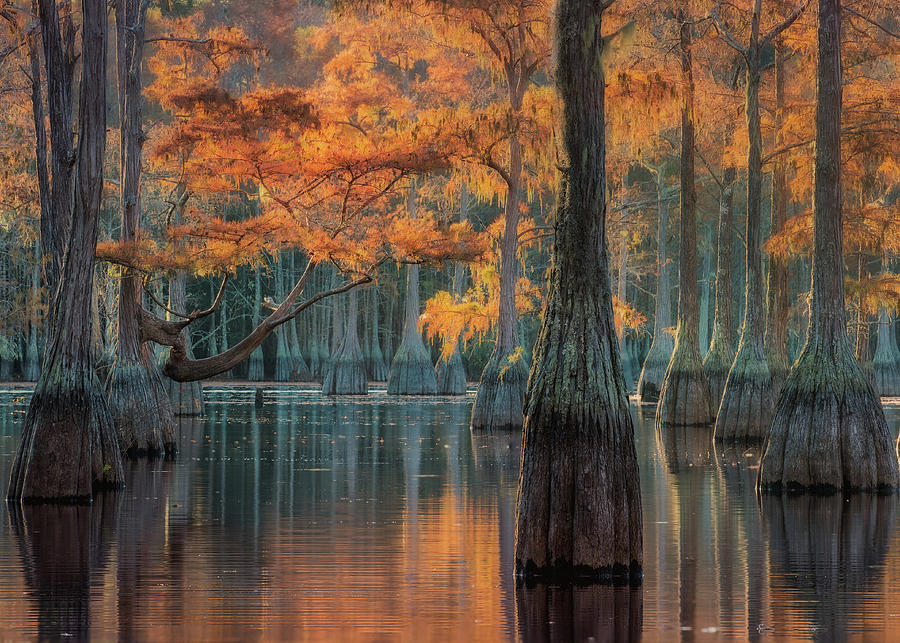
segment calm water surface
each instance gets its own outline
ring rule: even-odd
[[[758,500],[753,489],[759,454],[755,450],[717,452],[711,445],[711,428],[654,432],[651,407],[634,408],[644,507],[645,580],[641,588],[516,589],[512,576],[515,500],[521,438],[513,435],[473,435],[467,427],[472,399],[432,398],[409,401],[377,391],[365,399],[324,399],[315,391],[287,387],[272,390],[263,409],[254,408],[252,388],[207,386],[207,418],[181,420],[178,460],[130,464],[127,490],[100,498],[90,507],[29,507],[11,512],[0,503],[0,639],[81,638],[140,640],[334,640],[379,641],[644,639],[650,641],[734,639],[900,640],[900,496]],[[22,390],[0,389],[0,474],[4,488],[28,398]],[[887,405],[894,433],[900,424],[900,404]]]

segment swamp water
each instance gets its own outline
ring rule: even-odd
[[[704,640],[733,639],[900,640],[900,497],[757,498],[754,487],[759,451],[713,449],[710,429],[653,430],[653,407],[634,408],[643,499],[645,578],[641,588],[516,588],[512,575],[516,487],[521,443],[520,435],[472,435],[467,427],[472,398],[391,398],[381,389],[362,399],[328,399],[307,388],[285,387],[269,390],[264,408],[255,409],[253,388],[208,385],[207,418],[181,420],[178,459],[128,464],[128,489],[98,498],[91,507],[0,507],[0,639],[242,640],[411,641],[482,640]],[[27,403],[27,390],[0,389],[0,479],[5,486]],[[900,425],[900,399],[886,406],[893,431]]]

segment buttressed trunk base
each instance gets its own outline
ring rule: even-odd
[[[640,487],[632,421],[617,346],[612,307],[605,226],[605,167],[604,82],[601,58],[602,41],[600,4],[583,0],[559,0],[556,17],[557,83],[562,97],[560,197],[557,206],[554,247],[548,293],[526,394],[523,453],[520,476],[515,554],[517,575],[526,579],[600,582],[621,579],[641,579],[642,547]]]
[[[879,491],[894,490],[898,485],[898,464],[893,439],[880,402],[852,351],[846,329],[841,197],[841,91],[840,0],[819,0],[815,183],[814,200],[814,247],[808,339],[782,390],[759,470],[758,486],[763,492],[792,492]]]

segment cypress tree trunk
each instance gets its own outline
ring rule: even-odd
[[[51,175],[49,204],[41,207],[42,215],[49,212],[47,219],[42,216],[41,227],[42,254],[49,259],[46,270],[46,277],[51,303],[55,298],[61,273],[72,216],[72,188],[74,179],[73,120],[73,98],[74,70],[76,61],[75,44],[75,29],[69,12],[60,17],[55,0],[38,0],[40,27],[47,77],[47,88],[51,152],[50,159]],[[35,119],[41,116],[41,126],[38,132],[39,138],[43,130],[43,117],[35,111]],[[35,107],[35,97],[39,103],[41,97],[32,95],[32,103]]]
[[[667,225],[668,221],[667,202],[663,194],[664,186],[663,167],[655,170],[657,179],[658,219],[657,242],[657,273],[658,277],[653,340],[642,367],[637,392],[642,403],[658,402],[659,394],[674,347],[674,338],[667,330],[671,324],[670,301],[670,279],[667,255]]]
[[[174,414],[180,416],[196,416],[204,414],[204,403],[202,385],[201,381],[187,382],[178,382],[169,378],[164,379],[171,400]],[[177,312],[187,312],[187,306],[185,290],[186,276],[184,270],[177,270],[169,281],[169,296],[168,307]],[[190,359],[194,358],[189,330],[187,328],[182,331],[187,355]],[[168,348],[160,353],[159,363],[164,364],[168,355]],[[167,312],[167,319],[173,321],[174,317]]]
[[[295,319],[289,322],[289,346],[292,359],[292,371],[291,376],[292,380],[304,382],[312,381],[312,375],[302,353],[297,326],[299,320]],[[289,284],[296,282],[296,251],[291,250],[290,253],[290,259]]]
[[[696,193],[694,170],[694,118],[693,114],[694,92],[691,52],[691,24],[679,10],[682,94],[681,125],[682,134],[681,153],[681,204],[678,317],[674,350],[666,372],[659,398],[656,420],[657,426],[694,426],[712,423],[714,416],[711,408],[709,384],[703,369],[698,340],[698,297],[697,270]]]
[[[900,396],[900,353],[890,316],[883,307],[879,311],[876,349],[872,364],[876,385],[876,390],[885,396],[892,397]]]
[[[441,358],[436,366],[438,393],[445,395],[464,395],[466,391],[466,376],[458,341],[452,356],[446,359]],[[454,264],[454,271],[452,288],[454,296],[459,297],[462,293],[465,268],[461,261]],[[460,190],[460,207],[459,218],[460,222],[466,221],[469,202],[469,196],[465,183]]]
[[[37,381],[40,370],[38,339],[38,330],[40,318],[40,248],[35,244],[34,260],[31,267],[31,282],[29,304],[30,309],[28,339],[25,357],[24,379],[28,381]]]
[[[516,351],[519,346],[518,329],[518,318],[515,301],[515,289],[518,276],[517,251],[518,247],[519,197],[522,166],[520,141],[514,134],[510,139],[509,147],[508,190],[504,213],[504,230],[500,246],[500,286],[497,334],[494,348],[481,376],[472,411],[471,428],[477,430],[521,430],[523,423],[523,401],[527,380],[526,364]],[[513,111],[521,107],[521,100],[512,99]]]
[[[525,401],[525,433],[519,487],[515,559],[517,574],[526,578],[597,581],[620,577],[641,578],[642,552],[640,488],[632,422],[615,337],[607,254],[605,192],[604,80],[601,59],[601,5],[584,0],[559,0],[555,22],[556,80],[563,103],[560,128],[562,141],[560,187],[550,281]]]
[[[419,315],[419,265],[412,264],[407,266],[407,289],[402,341],[392,361],[388,377],[387,392],[392,395],[434,395],[437,391],[437,382],[435,370],[428,350],[423,341],[417,324]],[[414,182],[409,188],[407,205],[411,217],[415,218],[415,206],[416,192]]]
[[[220,343],[221,347],[221,352],[225,352],[229,349],[228,332],[228,315],[227,296],[223,294],[221,305],[221,321],[220,325],[221,331],[221,339]],[[231,371],[222,374],[222,377],[226,378],[231,376]]]
[[[777,394],[787,376],[790,367],[787,348],[787,327],[789,308],[789,273],[786,258],[771,256],[769,260],[767,295],[767,312],[765,338],[767,362],[772,380],[772,392]],[[787,191],[786,163],[779,157],[774,162],[772,184],[771,213],[771,229],[770,234],[774,235],[783,229],[786,221]],[[778,149],[784,144],[783,123],[784,99],[784,74],[785,46],[780,38],[775,40],[775,145]]]
[[[770,425],[774,408],[774,395],[765,353],[762,267],[760,242],[762,173],[759,98],[760,72],[758,32],[760,16],[758,0],[751,18],[751,35],[746,64],[746,113],[748,132],[748,178],[746,240],[746,281],[744,319],[737,354],[727,377],[716,421],[716,440],[735,440],[760,441],[764,439]]]
[[[141,287],[139,274],[124,267],[119,286],[117,351],[107,385],[110,407],[119,437],[120,446],[129,456],[152,455],[175,448],[174,422],[170,401],[155,365],[155,357],[144,347],[139,330],[139,313],[141,306]],[[119,0],[125,19],[117,23],[118,54],[125,57],[119,60],[119,105],[125,107],[120,116],[122,162],[121,173],[121,240],[127,242],[138,241],[141,214],[140,191],[141,160],[144,137],[142,126],[142,58],[144,42],[144,19],[147,5],[139,0]]]
[[[624,323],[621,329],[617,331],[618,347],[622,362],[623,374],[627,390],[631,390],[635,382],[635,376],[634,371],[636,365],[626,346],[626,329]],[[628,257],[627,238],[623,238],[619,258],[619,266],[617,282],[617,296],[619,300],[623,304],[627,303],[627,261]]]
[[[282,326],[275,330],[276,340],[275,372],[273,380],[281,382],[286,382],[292,380],[293,364],[289,339],[289,328],[292,324]],[[275,298],[279,304],[284,299],[283,273],[283,263],[280,255],[276,255],[274,261]]]
[[[307,343],[309,358],[309,364],[311,375],[313,379],[319,379],[321,375],[320,349],[319,342],[320,338],[319,321],[319,306],[314,306],[309,312],[309,333],[307,337]]]
[[[367,395],[367,377],[364,360],[358,337],[358,312],[357,293],[354,288],[347,293],[348,305],[345,330],[342,344],[330,365],[323,381],[322,392],[326,395]]]
[[[714,411],[719,407],[727,376],[734,358],[734,327],[732,309],[732,260],[734,247],[733,216],[733,200],[736,169],[732,166],[726,168],[723,174],[723,188],[721,193],[717,237],[717,261],[715,291],[715,304],[712,339],[710,346],[702,365],[710,383],[710,396]]]
[[[372,310],[372,320],[369,330],[370,334],[371,364],[370,376],[373,381],[379,382],[386,381],[388,377],[388,369],[380,343],[379,332],[379,304],[377,287],[371,288]]]
[[[815,177],[814,200],[814,250],[809,325],[806,343],[782,389],[760,467],[758,485],[764,491],[832,491],[896,489],[898,484],[898,465],[892,437],[881,405],[852,352],[846,330],[842,237],[841,149],[841,89],[840,0],[819,0]]]
[[[248,372],[248,380],[253,381],[261,381],[265,379],[263,352],[262,345],[258,345],[252,352],[249,359]],[[253,328],[258,327],[260,320],[260,311],[262,304],[261,276],[259,268],[254,273],[254,306],[251,317]]]
[[[709,349],[711,324],[710,316],[711,308],[711,278],[712,242],[710,238],[711,234],[708,230],[704,235],[703,261],[700,270],[700,294],[699,317],[699,350],[701,355],[705,356]]]
[[[83,68],[80,91],[80,131],[77,159],[77,175],[72,223],[56,304],[49,317],[48,338],[40,376],[31,399],[12,469],[8,497],[14,501],[90,501],[94,486],[121,487],[124,479],[121,456],[115,430],[105,396],[94,371],[91,344],[92,319],[90,309],[94,261],[103,184],[103,164],[106,135],[106,76],[105,72],[106,18],[105,3],[100,0],[83,0],[82,7],[84,19],[81,27]]]

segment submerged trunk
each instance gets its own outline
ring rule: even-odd
[[[604,82],[600,56],[602,44],[600,4],[581,0],[560,0],[556,16],[557,82],[563,102],[561,129],[561,185],[555,223],[555,239],[549,285],[525,402],[525,431],[519,487],[515,559],[517,574],[526,578],[597,581],[621,577],[639,580],[641,573],[642,551],[640,486],[632,422],[616,344],[607,256],[605,190]]]
[[[437,391],[437,382],[435,370],[428,350],[423,341],[417,324],[419,315],[419,265],[412,264],[407,266],[407,289],[402,341],[392,361],[388,377],[387,392],[392,395],[434,395]],[[409,186],[407,207],[411,217],[415,217],[415,184]]]
[[[723,174],[723,187],[720,197],[720,205],[717,236],[717,261],[715,291],[715,303],[712,338],[710,346],[703,363],[704,371],[709,379],[711,403],[714,411],[718,409],[727,376],[734,358],[734,339],[732,305],[732,259],[734,247],[733,216],[733,201],[736,172],[735,167],[731,166],[726,168]]]
[[[80,92],[80,133],[77,158],[77,174],[72,224],[56,303],[48,319],[48,337],[40,376],[30,402],[12,469],[8,498],[15,500],[83,501],[91,499],[94,486],[122,487],[124,479],[121,455],[112,419],[102,387],[93,369],[91,299],[93,269],[103,185],[103,163],[106,135],[106,79],[105,68],[106,20],[105,3],[100,0],[83,0],[82,5],[84,20],[81,28],[83,68]]]
[[[522,168],[521,143],[516,135],[512,135],[509,140],[508,189],[504,212],[504,230],[500,245],[500,286],[498,319],[495,345],[481,376],[472,411],[471,428],[477,430],[521,430],[523,423],[523,402],[527,380],[527,368],[522,357],[518,335],[518,319],[515,300],[515,291],[518,274],[518,224],[520,216],[519,201]],[[512,108],[516,112],[521,106],[521,100],[514,89],[517,85],[509,78]]]
[[[151,455],[175,449],[174,420],[168,396],[155,365],[155,359],[142,343],[139,328],[139,313],[141,306],[141,278],[134,270],[123,268],[119,286],[117,351],[107,384],[110,407],[123,451],[131,456]],[[120,116],[122,162],[121,173],[121,241],[128,243],[138,242],[141,213],[140,180],[144,134],[142,127],[142,94],[141,75],[144,40],[144,17],[147,5],[139,0],[118,0],[125,18],[117,24],[117,53],[125,58],[118,61],[120,76],[118,80],[119,103],[123,110]]]
[[[762,174],[760,117],[759,102],[760,68],[758,33],[760,16],[758,0],[752,16],[751,36],[746,65],[746,114],[748,133],[748,177],[746,235],[746,279],[744,317],[737,353],[728,375],[716,419],[716,440],[736,440],[759,441],[764,439],[770,425],[774,408],[772,381],[766,359],[764,336],[765,324],[763,300],[762,260],[760,243]]]
[[[373,287],[371,290],[372,310],[371,315],[371,322],[369,330],[370,336],[369,342],[370,348],[370,370],[369,374],[372,380],[378,382],[386,381],[388,376],[388,369],[381,346],[379,331],[380,324],[379,319],[379,304],[377,287]]]
[[[769,260],[767,295],[767,310],[765,340],[767,362],[772,380],[772,392],[777,395],[788,373],[790,367],[787,348],[787,327],[789,308],[789,272],[786,258],[773,256]],[[784,226],[786,221],[787,193],[786,163],[778,157],[774,162],[772,181],[771,216],[771,235],[777,234]],[[784,99],[784,81],[785,47],[781,38],[775,41],[775,147],[779,148],[784,144],[783,123]]]
[[[438,394],[449,395],[464,395],[466,391],[466,374],[460,350],[460,343],[458,340],[453,354],[447,359],[441,358],[436,366],[438,389]],[[454,266],[453,282],[452,286],[454,297],[458,298],[462,295],[465,266],[460,262],[456,262]],[[469,199],[468,191],[464,183],[460,191],[460,205],[459,220],[464,223],[467,218]]]
[[[667,253],[667,223],[668,219],[667,202],[663,194],[664,186],[663,167],[656,169],[657,182],[658,218],[657,241],[657,275],[658,275],[653,339],[649,351],[644,360],[638,384],[637,393],[642,403],[657,402],[664,378],[674,347],[674,337],[667,331],[671,324],[670,303],[670,280]]]
[[[367,378],[364,360],[358,337],[358,307],[356,290],[351,290],[346,296],[348,300],[348,309],[346,317],[346,324],[342,344],[337,353],[331,362],[323,381],[322,392],[326,395],[367,395]]]
[[[681,125],[681,217],[680,228],[678,316],[673,354],[667,368],[660,395],[656,418],[657,426],[692,426],[710,424],[714,418],[711,407],[709,384],[703,369],[698,339],[697,233],[696,228],[696,192],[694,166],[694,89],[691,53],[691,24],[679,11],[682,92]]]
[[[891,317],[883,307],[879,311],[876,349],[873,361],[873,368],[877,389],[882,395],[890,397],[900,397],[900,351],[891,321]]]
[[[846,329],[842,236],[841,149],[841,89],[840,0],[819,0],[814,218],[814,247],[809,325],[806,343],[781,391],[759,472],[759,488],[765,491],[835,491],[896,489],[898,485],[898,464],[893,441],[881,404],[853,355]]]

